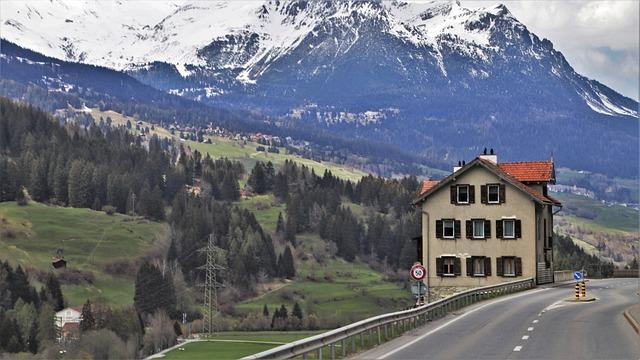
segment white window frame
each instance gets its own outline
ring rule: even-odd
[[[443,276],[456,276],[455,273],[455,257],[454,257],[448,256],[450,257],[443,257],[442,260],[443,267],[442,272]],[[446,272],[445,269],[446,269],[449,268],[451,272]],[[452,262],[449,264],[447,264],[447,260],[448,261]]]
[[[515,277],[516,275],[516,271],[515,266],[516,268],[516,262],[514,257],[503,257],[502,261],[503,271],[503,276],[508,277]],[[511,262],[511,268],[512,272],[511,273],[507,273],[507,262]]]
[[[473,276],[485,276],[485,257],[472,257],[472,270]],[[479,267],[481,268],[482,272],[476,272],[476,262],[481,265]]]
[[[487,203],[492,204],[496,204],[500,203],[500,185],[498,184],[491,184],[487,185]],[[491,189],[492,187],[497,188],[497,193],[496,191],[497,196],[497,200],[495,201],[491,201],[490,195],[491,193]]]
[[[503,238],[508,239],[515,239],[515,225],[516,223],[515,219],[504,219],[502,220],[503,228]],[[507,229],[506,223],[509,222],[512,224],[512,233],[511,235],[507,235],[506,229]]]
[[[454,239],[455,237],[455,220],[451,219],[443,219],[442,222],[443,229],[442,234],[443,238],[448,239]],[[447,236],[445,230],[447,228],[446,224],[447,224],[449,223],[451,224],[452,234],[451,236]]]
[[[474,239],[484,239],[485,237],[485,233],[484,229],[485,221],[484,219],[472,219],[472,234]],[[482,233],[480,236],[476,236],[476,226],[477,224],[481,224],[480,228]]]
[[[457,186],[456,187],[456,193],[457,197],[456,198],[456,202],[459,204],[468,204],[470,203],[469,198],[470,200],[470,189],[469,185],[459,185]],[[460,189],[462,188],[466,188],[466,192],[467,200],[465,201],[460,201]]]

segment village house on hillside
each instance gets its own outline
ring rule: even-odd
[[[554,212],[560,209],[562,203],[548,195],[548,184],[555,184],[555,171],[553,161],[543,161],[499,163],[492,149],[490,153],[486,152],[468,163],[459,163],[452,174],[440,181],[423,181],[418,197],[412,202],[422,210],[422,234],[423,262],[428,270],[426,280],[428,288],[449,287],[476,287],[531,277],[539,284],[553,282],[553,252],[552,233]]]

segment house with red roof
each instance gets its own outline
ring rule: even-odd
[[[492,148],[468,163],[459,163],[450,175],[439,181],[424,180],[413,203],[422,213],[422,261],[427,270],[426,280],[428,288],[449,287],[476,287],[533,277],[538,284],[553,282],[553,243],[552,238],[553,216],[561,207],[561,203],[548,193],[548,185],[555,183],[554,161],[500,162]]]

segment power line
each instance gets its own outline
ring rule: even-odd
[[[198,251],[206,253],[206,264],[198,268],[205,270],[205,283],[202,285],[204,290],[204,306],[203,333],[210,334],[215,331],[214,327],[213,320],[218,311],[218,303],[217,290],[222,284],[217,281],[217,273],[226,269],[218,263],[223,250],[215,245],[214,235],[210,233],[207,244],[208,245]]]

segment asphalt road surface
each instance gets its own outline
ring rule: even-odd
[[[622,313],[628,307],[639,302],[638,289],[638,279],[589,280],[586,295],[596,297],[596,301],[576,303],[564,301],[573,295],[573,285],[535,289],[477,304],[440,319],[371,350],[354,357],[360,359],[579,359],[640,359],[640,336],[634,332]]]

